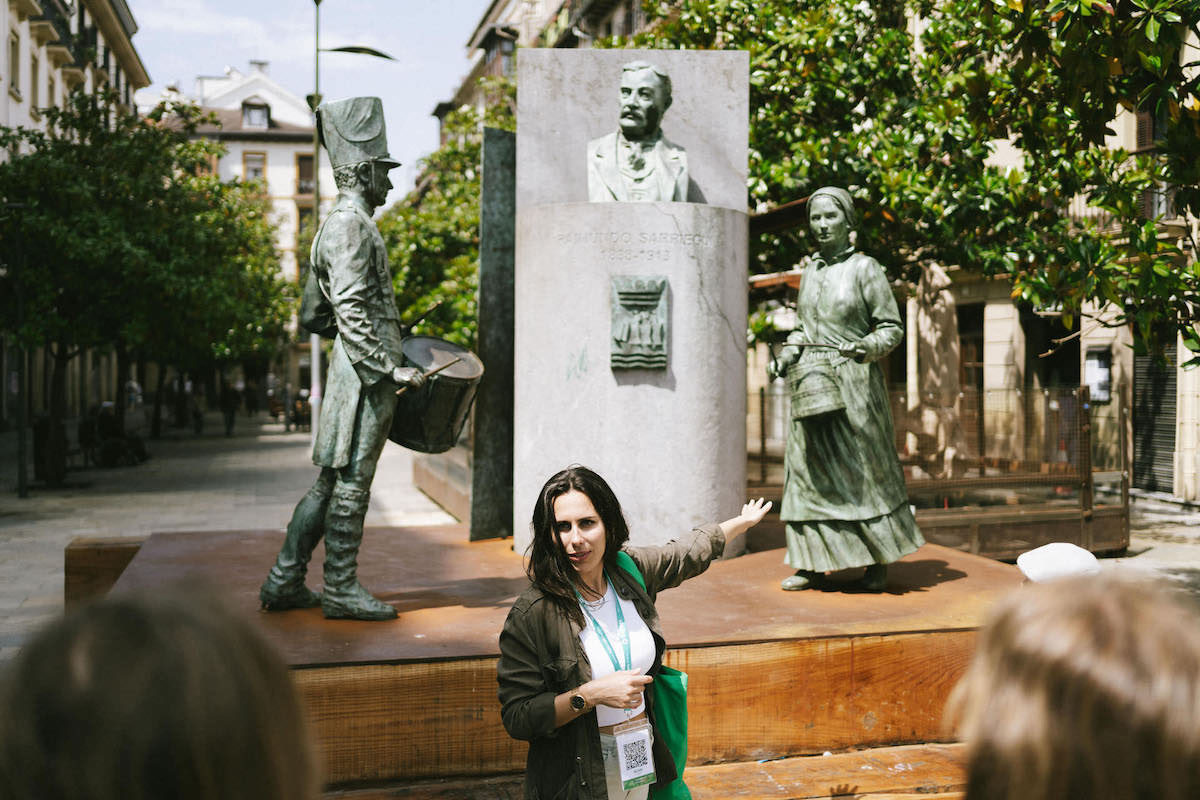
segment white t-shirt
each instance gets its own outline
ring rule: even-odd
[[[655,646],[652,634],[632,602],[617,595],[610,580],[604,599],[598,604],[583,604],[586,625],[579,636],[591,665],[593,678],[598,678],[617,671],[607,651],[596,632],[595,625],[601,626],[618,661],[624,666],[624,646],[620,637],[616,609],[618,601],[621,608],[630,645],[631,668],[645,675],[653,665],[655,656]],[[602,705],[596,707],[599,727],[618,724],[645,711],[644,693],[642,702],[634,709],[614,708]]]

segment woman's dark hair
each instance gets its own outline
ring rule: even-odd
[[[603,560],[606,568],[613,569],[618,552],[629,539],[628,527],[615,494],[605,480],[591,469],[578,465],[573,465],[552,476],[543,486],[534,509],[532,519],[533,538],[529,550],[527,574],[532,583],[552,602],[561,608],[571,619],[582,625],[583,619],[575,594],[578,575],[568,557],[557,532],[554,505],[558,497],[576,490],[587,496],[592,503],[605,529],[605,549]]]
[[[285,665],[252,624],[211,591],[192,584],[113,596],[86,605],[47,627],[25,645],[0,680],[0,800],[55,798],[59,800],[316,800],[319,782],[305,716]]]

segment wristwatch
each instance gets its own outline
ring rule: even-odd
[[[586,699],[578,691],[577,693],[572,694],[569,700],[571,709],[577,712],[582,712],[586,710],[587,706]]]

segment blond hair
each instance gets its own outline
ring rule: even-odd
[[[1091,800],[1175,800],[1200,797],[1200,617],[1177,597],[1143,583],[1090,577],[1022,587],[1000,603],[980,633],[974,658],[947,705],[947,719],[967,745],[967,800],[1059,800],[1070,797]]]

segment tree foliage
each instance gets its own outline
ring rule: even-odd
[[[161,105],[145,118],[118,110],[113,96],[74,93],[64,107],[46,109],[47,130],[0,128],[0,145],[18,153],[0,165],[0,194],[12,207],[2,220],[7,259],[16,266],[7,271],[2,302],[12,304],[19,292],[25,307],[20,321],[12,307],[0,323],[26,346],[104,347],[119,342],[133,351],[145,351],[168,363],[192,368],[217,358],[240,358],[273,346],[287,319],[289,291],[277,276],[279,264],[267,199],[260,185],[220,181],[204,169],[219,149],[213,142],[191,138],[200,119],[198,108],[188,104]],[[23,243],[23,259],[16,258],[15,244]]]
[[[927,260],[1009,279],[1015,297],[1040,308],[1059,307],[1069,328],[1093,302],[1108,302],[1117,311],[1102,324],[1133,324],[1140,341],[1153,343],[1164,322],[1194,341],[1192,308],[1200,293],[1197,262],[1141,215],[1141,194],[1164,181],[1173,184],[1181,209],[1197,213],[1197,88],[1183,39],[1197,27],[1195,0],[1122,0],[1114,7],[1095,0],[921,0],[909,3],[854,0],[665,0],[646,4],[649,28],[628,44],[650,48],[746,49],[751,61],[749,206],[761,210],[804,197],[823,184],[843,185],[857,198],[862,214],[859,243],[898,277],[911,280]],[[1168,120],[1165,136],[1155,152],[1133,153],[1105,147],[1104,131],[1121,107],[1153,109]],[[804,229],[762,235],[751,244],[755,271],[787,269],[813,248]],[[1007,169],[994,159],[998,141],[1008,139],[1017,147],[1018,169]],[[1089,210],[1074,217],[1065,212],[1074,197]]]
[[[482,114],[474,106],[464,106],[447,114],[443,124],[444,144],[421,162],[419,183],[406,199],[386,210],[379,222],[393,272],[397,303],[402,319],[412,321],[440,302],[440,306],[422,321],[416,332],[442,337],[468,347],[473,346],[476,334],[476,299],[479,244],[482,138],[484,126],[515,130],[515,88],[509,80],[490,79],[483,82],[484,93],[490,100]]]
[[[63,107],[45,109],[46,129],[0,128],[0,144],[11,156],[0,164],[0,238],[5,269],[0,280],[0,327],[26,347],[47,347],[55,360],[49,411],[55,425],[65,411],[65,366],[83,348],[115,348],[119,354],[136,354],[185,369],[207,366],[215,359],[244,358],[278,342],[288,312],[288,292],[277,276],[279,259],[267,214],[268,202],[259,185],[222,182],[204,170],[219,150],[213,142],[193,139],[200,116],[198,108],[188,104],[161,105],[145,118],[120,109],[113,94],[72,93]]]

